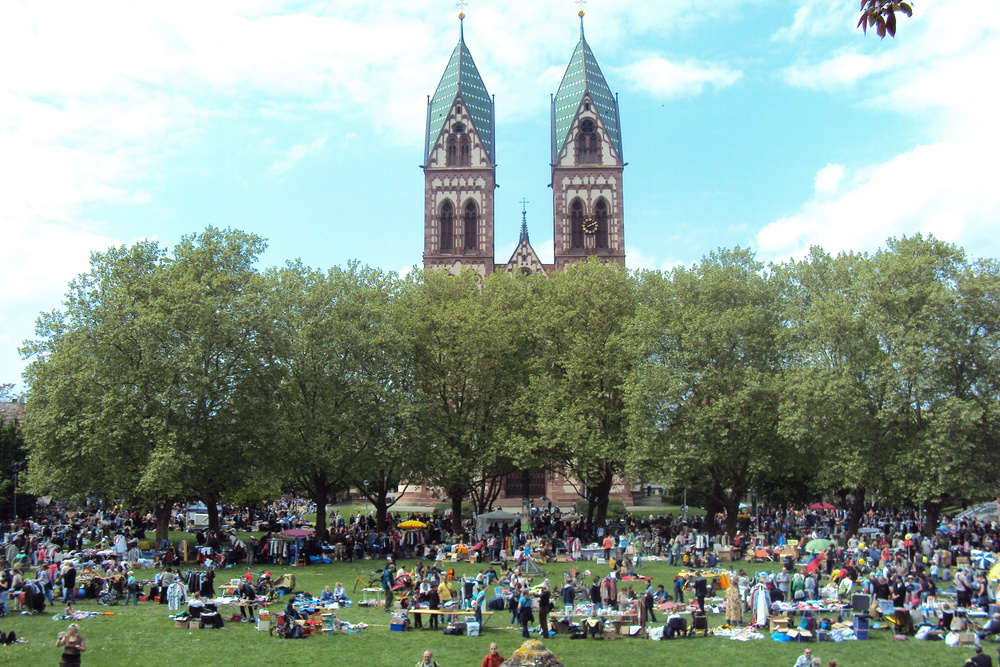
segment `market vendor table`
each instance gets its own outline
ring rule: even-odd
[[[438,615],[474,616],[475,612],[471,610],[448,610],[412,609],[405,610],[409,613],[407,614],[429,615],[427,616]],[[484,620],[483,625],[485,626],[494,612],[492,611],[483,611]]]

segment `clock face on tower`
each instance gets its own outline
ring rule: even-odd
[[[582,225],[583,232],[589,235],[592,235],[596,233],[598,229],[598,223],[596,219],[592,217],[588,217],[583,220]]]

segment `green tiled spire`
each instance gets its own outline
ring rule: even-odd
[[[555,162],[568,137],[569,130],[585,94],[590,96],[620,160],[623,160],[619,115],[617,101],[605,79],[594,55],[584,37],[583,24],[583,12],[580,11],[580,39],[570,60],[558,89],[552,101],[553,131],[553,162]]]
[[[433,97],[429,100],[425,152],[425,163],[429,157],[430,151],[442,131],[450,110],[459,96],[470,113],[476,131],[491,161],[495,164],[493,135],[494,113],[493,101],[483,82],[471,55],[464,41],[464,15],[460,15],[460,39],[451,56]]]

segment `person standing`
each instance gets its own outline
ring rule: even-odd
[[[539,629],[540,635],[544,638],[549,637],[548,616],[552,608],[551,595],[547,583],[543,583],[541,589],[539,597]]]
[[[657,621],[655,614],[654,593],[652,584],[652,580],[649,580],[645,592],[643,602],[644,607],[646,610],[647,619],[655,624]]]
[[[393,580],[391,566],[387,565],[382,571],[381,580],[381,584],[385,593],[384,610],[387,613],[391,613],[393,602],[392,586]]]
[[[489,647],[489,653],[482,659],[481,667],[499,667],[504,661],[503,656],[499,653],[498,648],[496,643],[491,643]]]
[[[72,667],[81,664],[81,654],[87,650],[86,642],[79,633],[79,626],[73,623],[68,626],[67,632],[59,634],[57,641],[56,646],[63,648],[63,652],[60,663],[60,667]]]
[[[485,604],[485,591],[477,584],[474,589],[474,593],[472,601],[472,606],[474,613],[475,622],[482,628],[483,620],[483,612]]]
[[[439,626],[439,614],[437,613],[440,609],[440,598],[437,587],[431,585],[427,594],[428,608],[431,613],[429,614],[428,627],[430,629],[437,629]]]
[[[531,638],[528,629],[528,624],[534,622],[534,619],[530,594],[527,589],[523,589],[518,602],[518,618],[522,627],[522,637],[526,639]]]
[[[64,603],[75,603],[76,599],[76,570],[72,561],[67,562],[62,574]]]

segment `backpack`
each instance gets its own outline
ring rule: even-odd
[[[303,627],[297,623],[291,622],[285,634],[285,639],[298,639],[305,638],[305,633]]]

